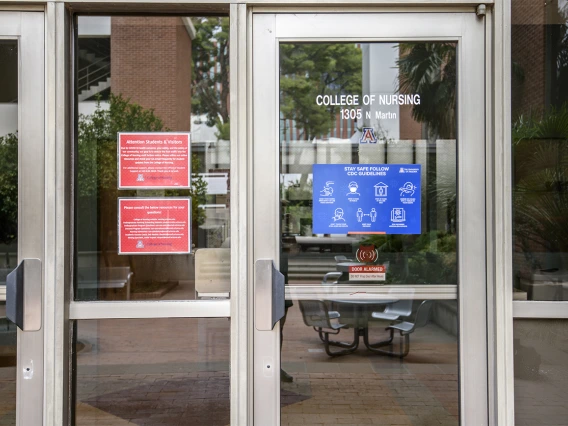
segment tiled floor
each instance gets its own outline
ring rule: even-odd
[[[455,338],[434,325],[427,326],[412,336],[410,354],[403,360],[369,352],[361,342],[358,350],[352,354],[335,358],[331,358],[324,353],[323,346],[314,330],[304,325],[298,307],[291,308],[284,329],[283,368],[294,377],[294,383],[282,383],[282,389],[308,393],[310,398],[282,408],[282,425],[336,425],[340,424],[357,425],[458,425],[457,345]],[[376,322],[371,333],[376,341],[383,337],[385,323]],[[346,341],[352,338],[351,330],[344,330],[335,339]]]
[[[78,323],[80,339],[86,346],[78,355],[77,404],[77,425],[85,425],[157,424],[162,425],[225,425],[229,423],[229,322],[221,319],[168,319],[159,320],[83,321]],[[404,361],[371,353],[362,344],[358,351],[348,356],[331,358],[326,355],[317,334],[303,323],[299,309],[295,306],[289,310],[284,333],[283,368],[294,377],[294,383],[282,383],[282,425],[372,424],[395,425],[457,425],[457,351],[455,339],[435,326],[426,326],[411,342],[411,353]],[[382,324],[378,323],[372,333],[377,340],[383,329]],[[345,339],[352,336],[348,330]]]
[[[100,426],[141,425],[229,425],[229,322],[224,319],[163,319],[157,320],[126,320],[82,321],[78,323],[80,340],[85,345],[78,355],[77,399],[76,412],[78,425]],[[356,352],[347,356],[331,358],[326,355],[316,333],[303,323],[298,307],[294,306],[289,312],[284,331],[283,367],[295,380],[291,383],[282,383],[282,425],[458,425],[458,410],[457,351],[455,338],[432,324],[412,334],[409,356],[401,360],[368,352],[362,344]],[[542,339],[531,342],[528,335],[522,344],[534,347],[541,353],[540,365],[532,372],[516,379],[516,425],[568,425],[568,406],[565,396],[568,380],[566,352],[547,345]],[[0,425],[14,425],[15,366],[0,367]],[[373,331],[374,338],[379,339],[382,328],[378,322]],[[342,331],[340,340],[346,340],[352,335]]]

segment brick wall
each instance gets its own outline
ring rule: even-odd
[[[111,23],[111,86],[113,94],[121,94],[146,108],[153,108],[156,115],[162,119],[166,127],[173,131],[190,131],[191,99],[191,40],[181,19],[176,17],[113,17]]]

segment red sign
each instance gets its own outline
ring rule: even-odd
[[[118,250],[119,254],[182,254],[191,252],[191,198],[119,198],[118,203]]]
[[[349,266],[349,273],[385,273],[387,268],[383,265],[361,265],[359,266]]]
[[[353,266],[349,266],[349,281],[385,281],[386,277],[386,265],[367,265],[363,264],[361,265]]]
[[[190,164],[191,154],[189,133],[118,133],[118,189],[145,188],[190,188]]]

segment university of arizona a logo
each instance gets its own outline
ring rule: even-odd
[[[377,139],[375,135],[374,129],[370,127],[364,127],[362,131],[362,135],[360,139],[359,143],[377,143]]]

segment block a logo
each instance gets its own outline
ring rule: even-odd
[[[359,143],[363,144],[364,143],[377,143],[377,139],[375,135],[374,129],[370,127],[364,127],[362,131],[362,134]]]

